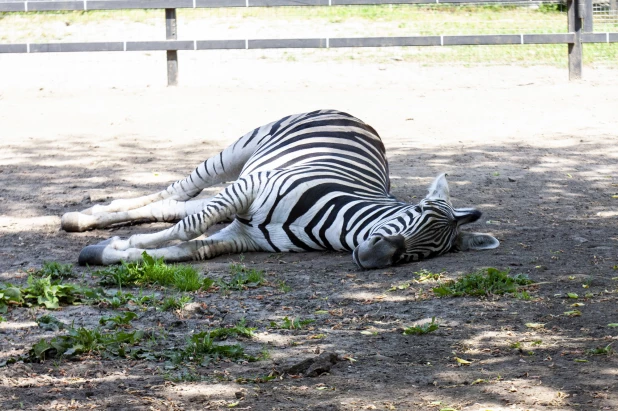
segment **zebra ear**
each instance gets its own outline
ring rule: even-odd
[[[480,218],[482,214],[479,210],[472,208],[460,208],[458,209],[453,209],[454,216],[458,226],[465,224],[471,223],[476,221]]]
[[[429,199],[439,199],[444,200],[450,203],[450,196],[448,184],[446,178],[447,174],[445,173],[438,175],[429,188],[429,192],[426,198]]]
[[[484,250],[497,248],[500,244],[498,240],[492,236],[487,234],[473,233],[460,232],[458,236],[457,243],[457,248],[462,251],[477,250]]]

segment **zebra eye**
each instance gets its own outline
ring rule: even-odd
[[[418,213],[422,213],[422,209],[420,205],[416,205],[414,208],[414,212],[415,211]]]

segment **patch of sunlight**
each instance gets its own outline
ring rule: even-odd
[[[372,292],[362,291],[351,293],[343,293],[341,297],[345,298],[362,301],[400,302],[405,301],[413,301],[415,300],[414,296],[402,296],[393,294],[389,294]]]
[[[224,399],[236,399],[235,393],[238,391],[238,386],[234,384],[229,384],[219,383],[215,384],[209,383],[198,383],[192,382],[190,383],[176,383],[171,386],[163,388],[164,393],[166,391],[170,393],[182,390],[183,397],[198,397],[202,400],[209,399],[223,400]]]
[[[38,327],[38,325],[36,322],[32,321],[20,322],[6,321],[0,323],[0,330],[15,330],[27,328]]]
[[[172,173],[164,171],[150,171],[148,172],[136,172],[119,177],[131,183],[136,184],[142,185],[152,183],[166,183],[176,181],[186,176],[175,173]]]
[[[597,216],[605,218],[609,218],[618,217],[618,211],[604,211],[596,213]]]
[[[15,233],[27,231],[41,231],[45,229],[53,228],[56,231],[60,226],[61,217],[57,216],[48,216],[26,217],[22,218],[18,217],[0,216],[0,233]]]
[[[296,339],[292,336],[286,336],[274,333],[261,332],[259,333],[254,333],[253,340],[263,343],[266,343],[278,346],[288,346]]]

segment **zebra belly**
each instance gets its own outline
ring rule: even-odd
[[[326,248],[312,241],[308,234],[307,235],[302,227],[294,226],[286,227],[278,222],[260,226],[250,225],[243,223],[243,232],[259,250],[270,252],[301,252],[313,250],[324,250]]]

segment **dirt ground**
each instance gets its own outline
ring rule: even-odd
[[[270,359],[247,363],[221,362],[185,369],[165,369],[163,362],[85,356],[78,359],[14,364],[0,368],[0,409],[141,409],[362,410],[618,410],[618,361],[616,355],[592,355],[588,350],[609,346],[618,349],[618,313],[618,71],[585,68],[585,81],[568,82],[566,69],[539,67],[425,67],[394,61],[388,64],[336,61],[284,61],[251,52],[181,54],[181,87],[165,88],[164,56],[158,54],[0,55],[0,281],[24,285],[30,269],[39,269],[45,260],[75,264],[81,248],[111,236],[162,229],[163,223],[70,234],[59,230],[60,215],[101,202],[158,191],[253,127],[292,113],[330,107],[347,111],[376,127],[388,148],[394,195],[409,202],[423,196],[433,176],[447,171],[455,207],[476,206],[485,214],[470,230],[492,233],[502,242],[497,250],[454,254],[382,270],[360,271],[347,254],[327,253],[275,255],[255,252],[244,256],[246,266],[264,270],[271,285],[243,291],[194,293],[194,303],[181,312],[141,311],[133,327],[163,333],[172,344],[209,327],[232,325],[242,318],[257,329],[254,339],[240,341],[250,353],[268,350]],[[416,279],[419,271],[443,272],[444,281],[486,267],[495,267],[529,275],[538,285],[530,288],[531,300],[503,297],[439,299],[430,292],[435,282],[413,282],[408,289],[389,291],[392,286]],[[37,341],[58,334],[38,328],[33,320],[49,310],[34,308],[11,308],[0,325],[0,361],[23,354]],[[326,351],[336,353],[340,359],[329,372],[316,377],[284,376],[265,383],[245,382]],[[102,306],[65,306],[53,313],[63,322],[92,327],[113,310]],[[240,256],[226,256],[193,264],[203,273],[218,278],[229,274],[229,264]],[[401,328],[429,321],[434,316],[442,327],[426,336],[402,335]],[[300,331],[272,329],[269,323],[286,317],[316,320]],[[95,286],[87,268],[75,267],[80,280]],[[580,316],[565,315],[575,301],[582,303]],[[188,371],[195,381],[176,376]],[[463,366],[455,357],[471,362]]]

